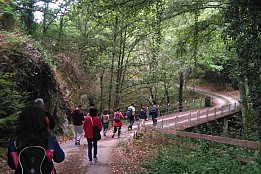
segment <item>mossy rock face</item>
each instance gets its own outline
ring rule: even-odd
[[[42,56],[40,52],[36,49],[33,42],[28,39],[13,33],[1,32],[0,30],[0,73],[7,73],[11,74],[9,81],[15,84],[14,86],[15,90],[19,92],[22,97],[23,101],[25,106],[33,103],[36,98],[43,98],[46,106],[46,110],[55,116],[58,121],[56,134],[63,130],[60,126],[64,124],[58,122],[64,122],[68,113],[68,107],[63,98],[60,91],[55,78],[55,75],[51,67],[47,62]],[[1,118],[0,123],[0,129],[10,133],[13,131],[5,130],[10,128],[13,129],[16,120],[19,113],[17,113],[13,116],[7,115]]]

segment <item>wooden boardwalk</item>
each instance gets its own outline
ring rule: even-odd
[[[237,113],[241,112],[241,108],[239,103],[230,104],[221,106],[205,108],[197,109],[189,111],[171,114],[160,117],[158,117],[158,123],[156,127],[154,127],[149,124],[148,123],[146,127],[150,129],[155,129],[166,133],[171,134],[178,136],[187,137],[205,140],[216,142],[224,144],[231,145],[248,148],[249,149],[254,149],[255,151],[254,157],[248,157],[239,155],[235,157],[242,162],[247,162],[247,163],[256,161],[256,156],[261,153],[261,142],[255,141],[250,141],[237,139],[218,136],[215,136],[203,134],[188,132],[183,132],[184,129],[205,123],[211,121],[221,118],[227,119],[225,118]]]
[[[158,117],[158,123],[157,127],[178,130],[183,130],[185,129],[193,126],[202,124],[210,121],[225,117],[241,112],[240,104],[234,103],[233,105],[231,104],[216,107],[202,108],[184,112],[174,113],[169,115],[161,116],[163,117]]]

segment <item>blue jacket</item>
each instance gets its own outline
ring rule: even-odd
[[[46,149],[46,156],[51,160],[58,163],[62,162],[65,158],[65,154],[63,150],[61,148],[57,140],[55,135],[53,134],[51,134],[48,140],[48,149]],[[9,143],[8,150],[8,165],[11,169],[16,170],[18,163],[19,155],[17,151],[15,143],[15,139],[11,139]],[[55,170],[53,170],[52,174],[56,173],[55,172]]]
[[[153,118],[157,118],[158,114],[158,109],[156,107],[152,107],[150,110],[149,115],[153,116],[151,117]]]

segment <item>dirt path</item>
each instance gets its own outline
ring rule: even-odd
[[[126,140],[134,136],[134,132],[137,127],[136,125],[132,131],[128,131],[126,127],[122,127],[122,133],[121,138],[111,138],[112,134],[112,129],[108,132],[106,137],[102,135],[102,139],[98,143],[98,163],[91,165],[88,164],[87,147],[87,143],[85,137],[81,141],[81,145],[79,146],[74,145],[74,141],[61,145],[64,150],[66,154],[66,160],[59,164],[55,164],[56,168],[58,174],[111,174],[110,167],[111,161],[111,156],[113,148],[117,146],[117,144]],[[197,89],[196,91],[200,93],[204,93],[206,95],[210,95],[218,106],[230,103],[232,104],[238,101],[231,97],[215,92],[211,92],[204,90]],[[145,123],[147,124],[151,124],[151,120]],[[137,125],[137,122],[134,124]]]
[[[65,152],[66,156],[66,160],[65,160],[61,163],[56,163],[55,166],[56,169],[58,174],[109,174],[110,172],[110,161],[113,148],[119,143],[124,141],[128,139],[129,138],[133,137],[134,133],[134,130],[128,132],[126,127],[122,127],[122,133],[120,138],[112,138],[112,130],[110,130],[107,134],[107,136],[102,136],[102,138],[98,143],[98,153],[97,155],[98,159],[98,163],[93,163],[93,165],[89,165],[88,163],[88,159],[87,152],[88,148],[86,139],[84,137],[81,141],[81,145],[80,146],[76,146],[72,140],[68,143],[61,145],[62,148]]]

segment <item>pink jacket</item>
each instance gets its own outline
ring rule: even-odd
[[[93,126],[98,126],[98,129],[101,133],[102,127],[101,119],[97,116],[93,117],[89,116],[86,116],[83,124],[83,128],[85,132],[84,137],[89,138],[93,138]],[[92,126],[91,117],[93,121],[93,125]]]

